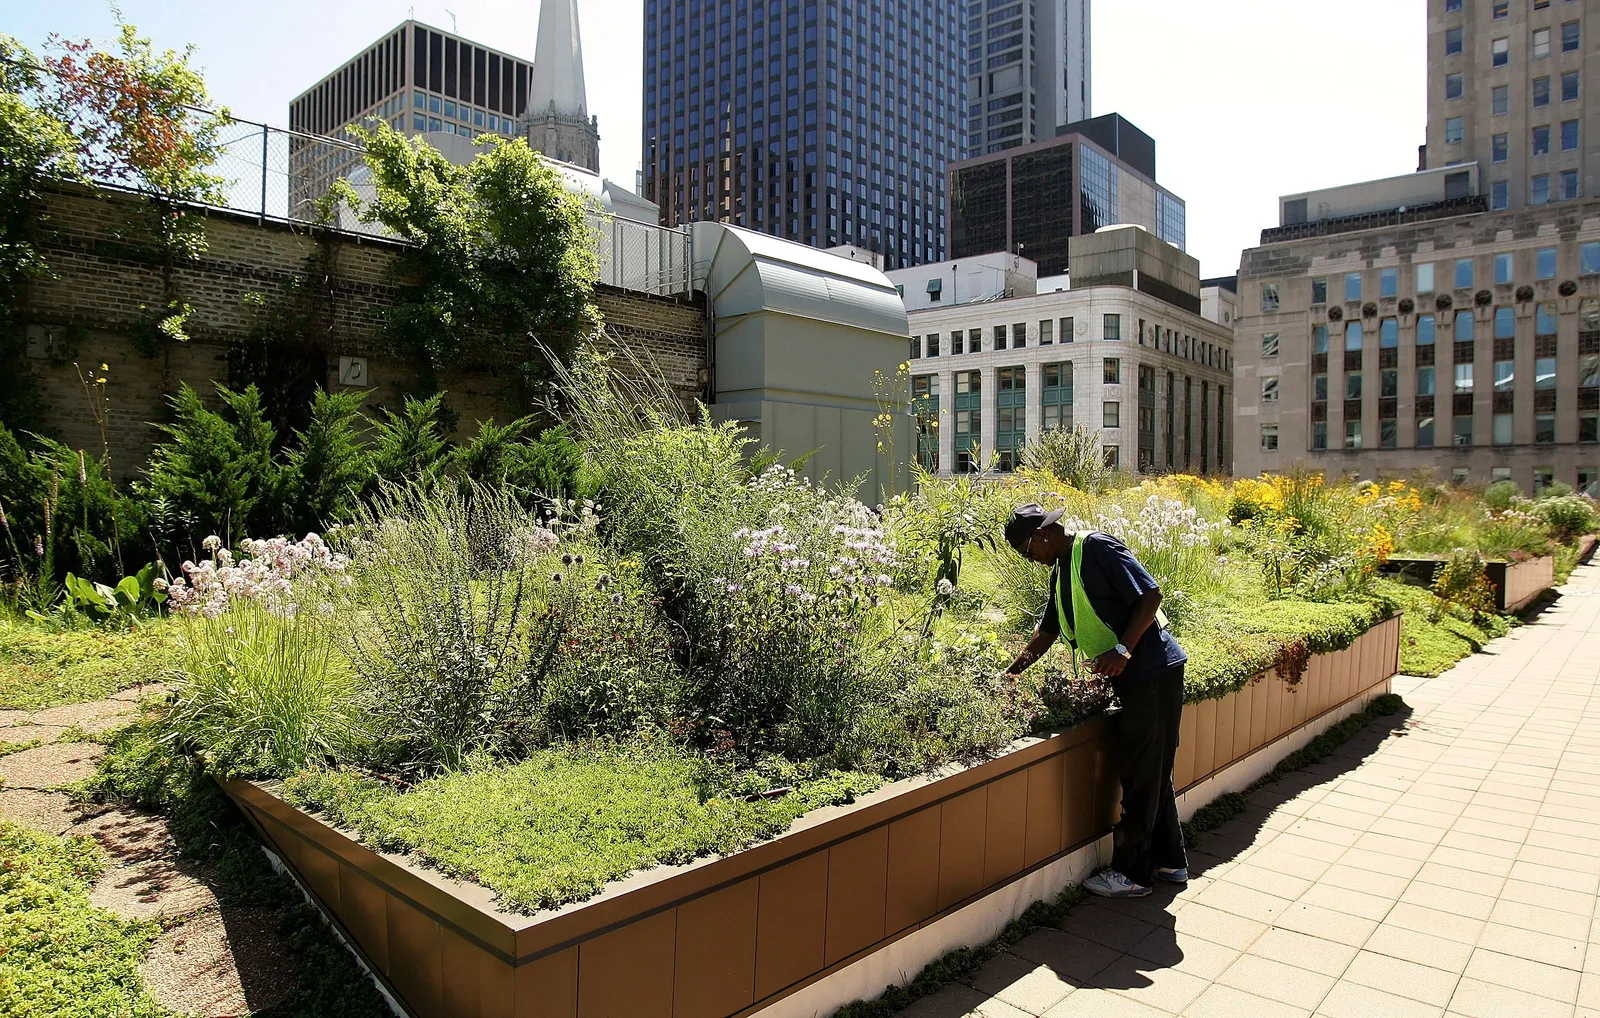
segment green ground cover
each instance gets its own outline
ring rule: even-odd
[[[129,687],[160,680],[177,661],[175,633],[164,621],[151,621],[131,630],[115,630],[91,627],[76,629],[53,629],[25,619],[9,618],[0,612],[0,708],[35,710],[57,705],[97,699]]]

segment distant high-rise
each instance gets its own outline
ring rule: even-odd
[[[575,0],[546,0],[541,9],[534,63],[414,21],[406,21],[293,100],[288,111],[291,131],[343,139],[349,126],[381,119],[408,135],[424,135],[448,157],[460,161],[477,154],[469,141],[484,133],[526,137],[534,150],[598,173],[598,126],[587,110]],[[323,195],[334,178],[352,173],[360,160],[354,150],[294,137],[289,145],[295,214],[305,214],[307,202]]]
[[[967,113],[964,152],[967,159],[1052,138],[1058,127],[1091,118],[1091,51],[1090,0],[980,0],[966,5],[964,68],[967,82]]]
[[[823,5],[810,0],[646,0],[642,149],[644,196],[658,203],[665,226],[697,220],[725,221],[822,248],[850,244],[882,254],[886,268],[937,260],[943,256],[945,166],[961,154],[965,79],[960,49],[961,8],[944,0],[849,0]]]

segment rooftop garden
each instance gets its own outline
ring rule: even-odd
[[[1311,653],[1345,647],[1374,623],[1403,609],[1402,668],[1435,673],[1503,629],[1483,577],[1486,556],[1561,553],[1596,524],[1590,500],[1558,491],[1536,501],[1493,488],[1487,495],[1410,480],[1345,484],[1308,474],[1233,481],[1176,475],[1134,483],[1052,452],[1093,436],[1048,435],[1016,475],[918,479],[912,490],[869,506],[840,484],[814,484],[748,440],[586,354],[560,373],[560,428],[545,439],[508,439],[493,458],[433,438],[429,454],[385,476],[395,422],[346,435],[355,464],[325,496],[327,527],[299,538],[202,536],[170,573],[161,560],[119,582],[87,583],[50,561],[52,548],[105,548],[135,501],[106,486],[100,495],[125,515],[92,510],[102,477],[60,469],[65,453],[48,443],[14,455],[4,488],[8,671],[48,658],[90,692],[164,675],[173,689],[159,729],[216,774],[276,781],[285,797],[364,840],[493,888],[506,908],[531,912],[584,898],[636,869],[741,849],[823,805],[847,803],[889,781],[994,755],[1022,736],[1073,725],[1113,705],[1107,688],[1060,649],[1018,683],[1001,675],[1043,608],[1047,573],[996,541],[1002,520],[1021,501],[1066,508],[1065,527],[1106,531],[1126,541],[1161,583],[1172,628],[1189,652],[1189,700],[1223,696],[1272,666],[1294,681]],[[257,457],[226,437],[250,426],[239,413],[214,415],[207,471],[233,477],[246,461],[270,479],[305,461],[294,450]],[[1408,586],[1379,572],[1391,555],[1414,551],[1445,556],[1433,588]],[[97,662],[132,640],[147,648],[133,676],[106,677]],[[181,464],[177,430],[152,459],[151,485]],[[205,510],[215,519],[251,519],[224,491]],[[0,689],[28,686],[31,706],[53,696],[6,673]],[[49,540],[24,528],[47,517]]]

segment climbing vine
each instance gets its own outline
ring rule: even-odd
[[[541,345],[563,360],[599,322],[592,296],[599,269],[584,199],[566,188],[559,173],[521,141],[485,140],[485,151],[465,167],[453,165],[422,139],[410,140],[381,121],[373,128],[354,131],[365,142],[376,195],[355,205],[364,222],[381,224],[409,243],[397,265],[398,297],[389,314],[389,332],[403,353],[415,357],[426,375],[443,365],[476,362],[511,368],[522,386],[539,386],[548,376]]]

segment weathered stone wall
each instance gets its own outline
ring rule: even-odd
[[[417,379],[415,367],[395,355],[382,336],[384,316],[394,297],[394,270],[400,246],[389,241],[314,230],[222,212],[206,214],[206,252],[198,259],[172,268],[172,291],[194,310],[187,323],[189,342],[149,341],[151,323],[161,317],[167,291],[160,266],[140,246],[130,224],[136,198],[74,187],[47,194],[44,252],[53,274],[28,284],[21,316],[27,325],[30,368],[37,379],[47,411],[46,425],[75,447],[99,450],[101,441],[77,367],[89,378],[107,364],[110,451],[119,474],[126,475],[141,467],[159,433],[149,424],[167,419],[167,395],[184,382],[209,395],[215,382],[229,382],[229,352],[292,307],[325,363],[325,387],[331,391],[352,387],[340,384],[340,358],[365,357],[369,408],[396,407]],[[683,398],[701,398],[705,363],[705,316],[701,304],[602,287],[596,298],[610,337],[657,370]],[[507,404],[505,380],[492,370],[462,368],[438,373],[464,431],[490,416],[502,421],[527,410]],[[326,271],[312,279],[305,275],[320,249]]]

